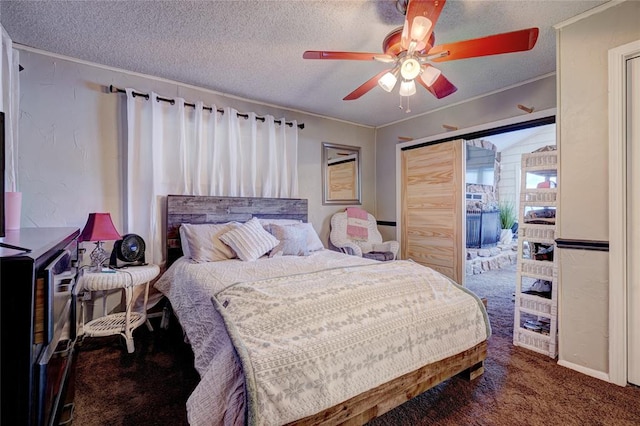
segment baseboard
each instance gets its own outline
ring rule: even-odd
[[[611,383],[608,373],[592,369],[564,360],[559,360],[558,365],[568,368],[589,376]]]

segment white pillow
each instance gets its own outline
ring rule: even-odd
[[[325,248],[323,244],[311,223],[303,223],[298,226],[300,226],[307,230],[307,247],[309,252],[321,250]]]
[[[188,245],[188,249],[184,256],[189,256],[194,262],[199,263],[226,260],[235,258],[236,254],[231,248],[220,240],[220,236],[225,233],[241,226],[238,222],[229,222],[221,224],[182,224],[180,228],[181,239],[184,234],[182,242],[183,247]]]
[[[281,219],[273,218],[275,219],[267,218],[258,218],[259,221],[262,226],[267,230],[268,230],[268,226],[272,224],[284,226],[283,225],[299,224],[303,222],[301,220],[293,219]]]
[[[280,242],[270,251],[269,258],[273,257],[290,255],[295,256],[307,256],[309,253],[307,246],[307,230],[303,227],[299,227],[303,224],[287,225],[280,226],[272,223],[269,227],[269,232]]]
[[[189,245],[186,234],[184,224],[181,224],[179,228],[180,243],[184,257],[191,258],[190,250],[189,249]]]
[[[219,237],[221,240],[232,248],[240,259],[244,261],[253,261],[265,254],[278,245],[279,241],[264,229],[257,218],[253,218],[237,228],[225,233]]]

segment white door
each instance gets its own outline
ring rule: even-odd
[[[627,265],[629,265],[628,296],[628,320],[627,327],[628,357],[628,382],[640,386],[640,57],[636,57],[627,61],[627,128],[628,178],[627,193],[629,210],[628,211],[628,254]]]

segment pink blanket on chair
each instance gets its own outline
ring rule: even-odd
[[[350,207],[346,209],[347,215],[347,235],[354,239],[365,241],[368,239],[368,214],[365,210],[358,208],[354,207]]]

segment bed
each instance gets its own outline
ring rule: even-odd
[[[196,247],[202,231],[233,224],[226,238],[250,227],[258,221],[263,228],[282,238],[282,232],[307,227],[307,201],[299,199],[277,199],[195,196],[168,196],[166,226],[168,270],[154,285],[168,298],[194,352],[194,365],[202,379],[187,402],[188,420],[193,425],[238,424],[363,424],[451,377],[460,374],[470,380],[482,374],[490,328],[484,305],[476,296],[432,270],[409,261],[382,262],[351,256],[317,247],[318,238],[305,231],[309,250],[297,255],[261,256],[254,260],[228,259],[196,263],[188,258],[199,259],[199,253],[183,254],[184,238]],[[225,240],[241,258],[245,250],[238,241]],[[276,252],[281,243],[270,251]]]

